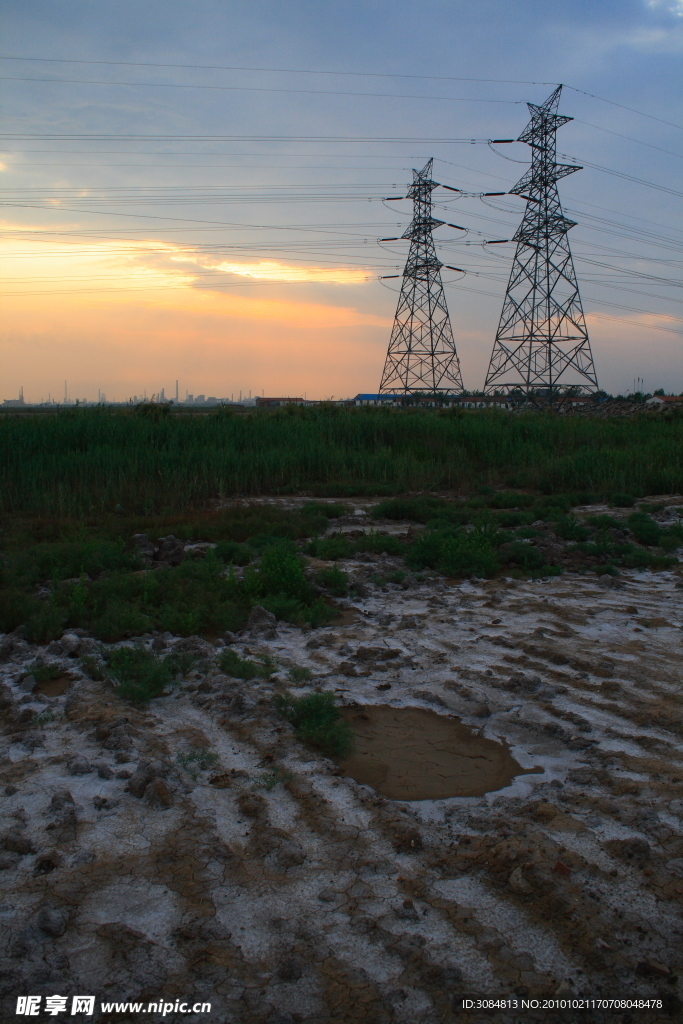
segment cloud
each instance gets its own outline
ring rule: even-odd
[[[678,16],[683,16],[683,0],[646,0],[646,6],[653,9],[663,9]]]

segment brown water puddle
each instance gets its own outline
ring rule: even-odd
[[[385,705],[341,709],[355,734],[355,748],[351,756],[337,762],[346,774],[393,800],[420,800],[481,795],[504,788],[518,775],[543,772],[543,768],[524,769],[512,757],[506,744],[481,737],[466,727],[454,716],[446,716],[421,708],[395,708]]]
[[[33,693],[40,693],[46,696],[51,697],[59,696],[65,692],[72,684],[72,679],[67,676],[60,676],[60,677],[43,681],[37,682],[33,688]]]

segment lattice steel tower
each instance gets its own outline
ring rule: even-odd
[[[431,179],[433,161],[431,158],[421,171],[413,170],[413,182],[408,193],[414,205],[412,222],[402,237],[411,242],[380,387],[380,394],[413,395],[451,395],[463,392],[463,384],[440,272],[443,265],[437,257],[432,234],[434,228],[446,222],[432,218],[432,192],[439,184]]]
[[[542,397],[551,397],[571,387],[582,393],[598,391],[598,384],[567,233],[576,223],[563,215],[556,182],[581,167],[556,163],[556,130],[573,118],[556,114],[562,87],[558,87],[542,105],[528,104],[532,120],[518,139],[532,147],[532,166],[509,192],[527,200],[524,217],[513,238],[517,246],[485,384],[485,393],[520,391]]]

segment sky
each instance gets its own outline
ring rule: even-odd
[[[541,103],[559,82],[564,84],[559,111],[575,119],[558,131],[558,152],[585,168],[558,184],[565,213],[578,223],[570,236],[600,386],[614,394],[641,389],[683,393],[683,292],[681,288],[683,129],[683,0],[422,0],[347,0],[342,4],[264,0],[152,0],[94,4],[87,0],[5,0],[0,18],[0,182],[4,208],[0,213],[0,401],[24,392],[26,400],[122,400],[161,392],[226,397],[253,394],[340,398],[378,390],[401,280],[380,280],[402,272],[408,243],[378,241],[403,233],[411,217],[410,202],[385,200],[404,193],[413,171],[433,156],[435,180],[476,195],[461,197],[440,187],[434,193],[435,217],[463,227],[435,231],[440,259],[467,272],[442,271],[465,388],[483,387],[515,246],[484,243],[513,235],[525,205],[518,197],[478,198],[483,191],[507,191],[529,166],[526,145],[488,146],[489,138],[516,138],[528,123],[527,101]]]

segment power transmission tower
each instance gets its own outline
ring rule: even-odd
[[[407,195],[413,200],[413,220],[402,237],[411,241],[379,392],[380,394],[440,396],[457,394],[463,392],[463,384],[440,272],[443,265],[436,256],[432,231],[445,222],[432,218],[432,192],[439,184],[431,179],[433,161],[431,158],[421,171],[413,170],[413,182]]]
[[[532,166],[509,192],[527,200],[524,217],[513,238],[517,245],[484,389],[486,393],[521,391],[527,395],[552,398],[570,387],[576,393],[597,392],[598,384],[567,233],[576,223],[563,215],[556,182],[581,167],[556,163],[556,130],[573,118],[556,114],[562,87],[558,87],[542,105],[527,103],[532,119],[517,141],[528,143],[532,150]]]

